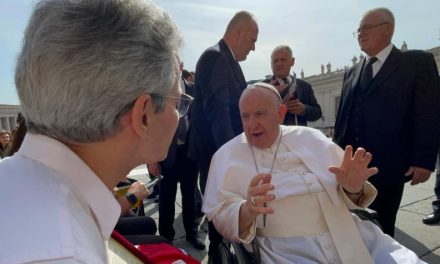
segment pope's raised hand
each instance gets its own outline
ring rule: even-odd
[[[345,149],[344,156],[342,162],[339,166],[330,166],[329,171],[335,174],[338,183],[347,191],[351,193],[357,193],[361,191],[365,182],[370,177],[378,172],[377,167],[367,168],[372,159],[372,154],[368,152],[362,148],[358,148],[353,155],[353,150],[352,146],[348,145]]]

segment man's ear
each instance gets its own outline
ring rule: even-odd
[[[279,124],[282,124],[284,121],[284,119],[288,109],[287,110],[287,106],[285,104],[281,104],[279,108],[279,113],[278,111],[279,117]]]
[[[293,67],[295,63],[295,57],[292,57],[292,60],[291,67]]]
[[[152,103],[151,96],[148,94],[143,94],[137,98],[132,109],[131,116],[133,129],[137,135],[143,136],[148,129],[150,124],[150,120],[151,116],[154,111],[154,107]]]
[[[387,23],[389,24],[386,24],[385,30],[384,33],[385,31],[385,36],[390,37],[392,37],[394,32],[393,27],[391,23]]]

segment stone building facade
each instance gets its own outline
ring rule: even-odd
[[[21,108],[17,105],[8,105],[0,104],[0,129],[3,129],[9,131],[13,130],[16,126],[16,119],[18,114]]]
[[[301,78],[310,83],[314,90],[316,98],[322,109],[323,117],[317,121],[308,123],[310,124],[308,125],[320,129],[327,134],[332,135],[332,128],[335,122],[337,110],[339,105],[340,97],[344,73],[348,66],[345,66],[344,69],[337,69],[332,71],[330,62],[326,65],[321,65],[321,74],[302,78],[305,74],[301,71]],[[18,113],[20,111],[20,107],[16,105],[0,105],[0,129],[12,130],[16,125],[15,121]],[[433,48],[425,51],[433,53],[438,67],[440,66],[440,46]],[[362,54],[357,58],[355,55],[352,60],[353,64],[363,59]],[[407,46],[406,43],[404,43],[401,48],[406,50]],[[251,81],[248,83],[256,82],[256,81]]]

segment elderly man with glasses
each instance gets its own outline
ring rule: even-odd
[[[394,15],[387,8],[376,8],[365,13],[360,22],[359,28],[355,34],[361,49],[366,54],[365,58],[345,73],[340,103],[335,125],[334,141],[342,147],[352,145],[355,149],[361,146],[373,154],[371,165],[379,168],[379,173],[371,177],[370,181],[378,189],[378,196],[369,207],[378,213],[380,223],[385,233],[394,236],[396,217],[403,193],[405,183],[409,181],[414,185],[427,181],[434,169],[438,147],[440,131],[440,89],[438,71],[432,54],[417,50],[400,51],[391,42],[395,25]]]
[[[37,3],[25,32],[22,49],[18,57],[16,69],[16,85],[28,131],[20,149],[14,156],[0,161],[0,194],[3,201],[0,206],[0,210],[5,216],[0,227],[0,263],[109,263],[107,242],[121,213],[121,207],[112,195],[112,189],[135,167],[142,164],[156,162],[164,159],[178,124],[179,117],[187,111],[187,100],[182,101],[180,83],[181,68],[178,54],[182,41],[179,31],[174,23],[166,13],[148,1],[96,0],[92,1],[47,0]]]

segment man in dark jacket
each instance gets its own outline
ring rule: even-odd
[[[255,50],[255,45],[258,35],[258,26],[254,16],[246,11],[237,12],[229,23],[222,39],[215,45],[209,48],[202,54],[197,63],[194,90],[194,101],[192,107],[191,125],[189,135],[190,144],[188,156],[197,162],[200,175],[200,182],[201,190],[204,194],[209,167],[213,154],[225,143],[243,131],[238,103],[241,94],[247,85],[242,71],[239,62],[244,61],[251,50]],[[217,250],[222,238],[211,223],[209,229],[209,258],[217,264],[219,258]]]
[[[273,73],[272,77],[264,80],[263,82],[271,84],[275,86],[283,99],[283,104],[287,105],[288,109],[283,124],[288,125],[296,125],[307,126],[307,121],[317,121],[322,115],[321,108],[316,99],[312,88],[310,84],[302,80],[296,78],[296,74],[290,75],[290,69],[294,66],[295,59],[292,55],[292,51],[290,47],[286,45],[280,45],[274,49],[271,55],[271,65]]]
[[[367,12],[361,19],[357,35],[360,47],[366,54],[365,58],[346,72],[343,81],[341,99],[335,125],[334,141],[343,148],[347,145],[352,145],[354,149],[361,146],[373,154],[371,165],[379,168],[379,172],[368,180],[378,189],[378,195],[369,208],[377,211],[384,233],[394,236],[396,218],[402,197],[405,182],[409,181],[414,185],[427,181],[434,169],[438,147],[440,115],[440,91],[438,71],[432,54],[421,51],[410,50],[403,52],[393,46],[391,42],[394,31],[395,20],[391,11],[385,8],[377,8]]]

